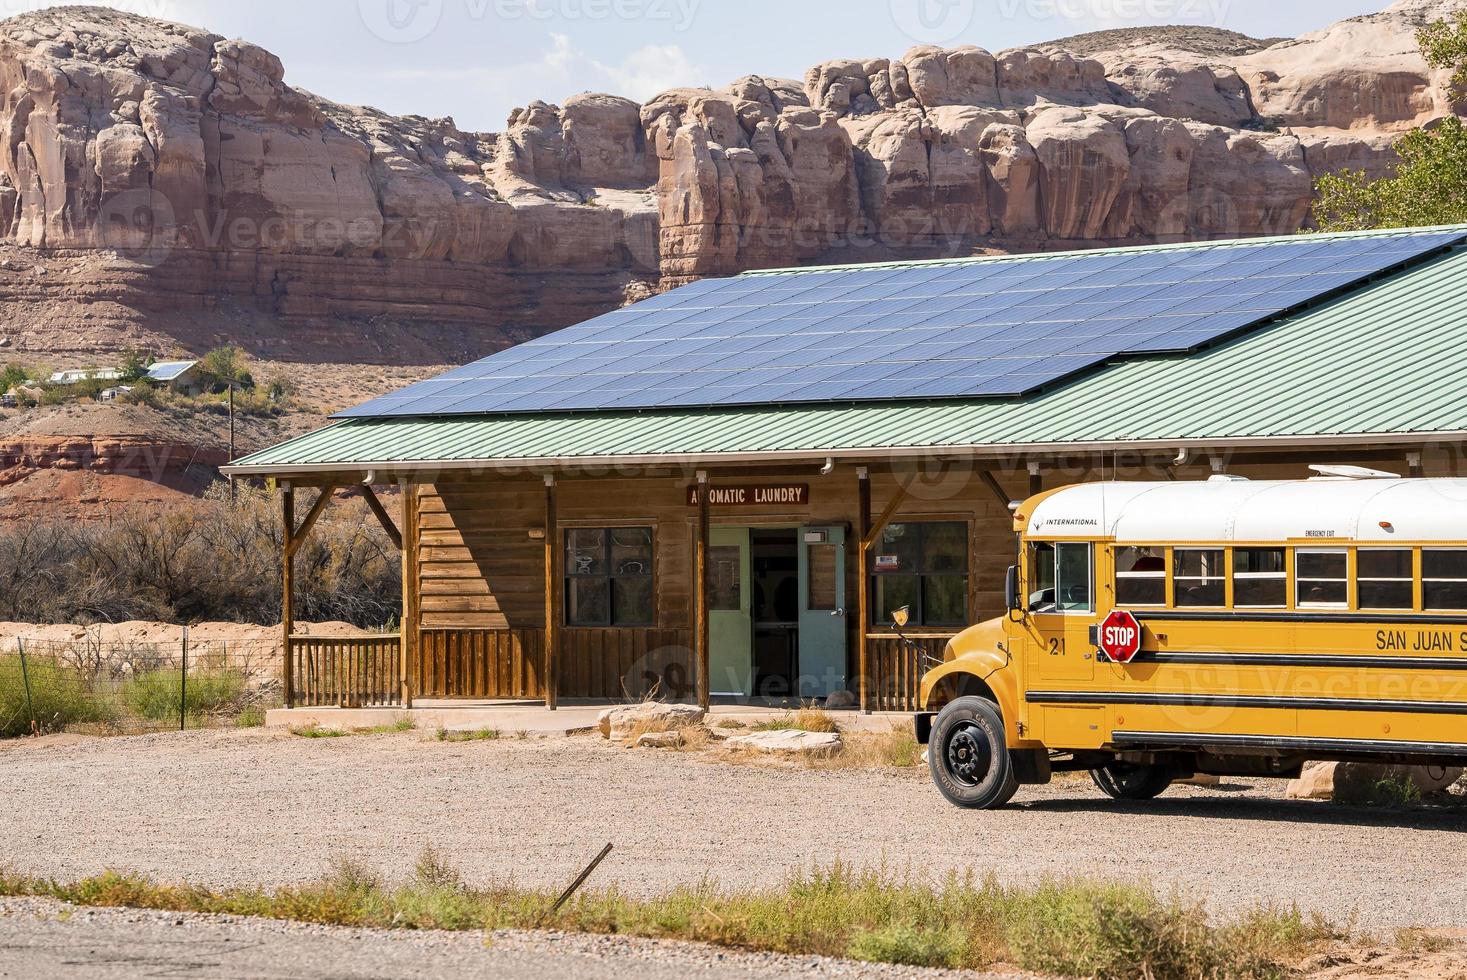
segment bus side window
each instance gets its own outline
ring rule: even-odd
[[[1062,612],[1083,612],[1092,610],[1092,545],[1083,542],[1031,543],[1029,610],[1033,612],[1045,613]]]
[[[1176,548],[1174,552],[1174,589],[1175,605],[1179,607],[1221,607],[1225,605],[1224,554],[1223,549],[1190,549]]]
[[[1028,607],[1031,612],[1054,612],[1056,605],[1055,583],[1056,579],[1056,554],[1054,545],[1047,543],[1032,543],[1030,547],[1030,563]]]
[[[1300,550],[1295,551],[1296,604],[1300,607],[1313,607],[1342,608],[1348,605],[1348,557],[1343,550]]]
[[[1430,610],[1467,610],[1467,550],[1449,549],[1423,549],[1422,554],[1422,584],[1424,608]]]
[[[1062,611],[1084,612],[1092,610],[1092,581],[1091,544],[1067,542],[1057,544],[1057,580],[1056,584],[1057,604]]]
[[[1164,605],[1166,600],[1166,567],[1162,549],[1146,547],[1126,546],[1116,550],[1116,605],[1121,606]]]
[[[1275,607],[1281,608],[1287,605],[1287,574],[1284,549],[1278,548],[1235,548],[1234,553],[1234,606],[1242,608]]]

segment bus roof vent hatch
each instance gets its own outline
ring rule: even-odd
[[[1399,474],[1355,465],[1335,464],[1310,464],[1309,469],[1320,475],[1310,479],[1338,479],[1359,480],[1382,479],[1402,479]]]

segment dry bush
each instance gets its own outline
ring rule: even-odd
[[[750,727],[755,731],[795,730],[812,732],[839,733],[839,728],[833,716],[821,709],[809,705],[775,719],[756,723]]]
[[[271,624],[280,621],[281,522],[273,498],[262,491],[243,488],[232,502],[223,483],[215,485],[204,498],[162,511],[131,510],[92,524],[45,518],[0,525],[0,620],[85,624],[136,619],[178,622],[217,620]],[[364,627],[380,626],[394,617],[400,604],[400,563],[396,550],[361,500],[333,502],[296,556],[296,616],[303,620],[342,620]]]

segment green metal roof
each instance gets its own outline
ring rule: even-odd
[[[1022,400],[961,401],[499,416],[348,420],[248,456],[227,470],[240,475],[371,468],[470,467],[619,460],[636,461],[845,456],[963,449],[983,453],[1122,444],[1237,445],[1273,441],[1379,441],[1467,432],[1467,248],[1458,250],[1207,352],[1122,361],[1053,391]]]

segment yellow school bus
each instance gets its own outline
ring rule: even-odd
[[[1053,771],[1089,771],[1100,790],[1119,800],[1150,799],[1190,774],[1294,777],[1305,760],[1360,760],[1459,766],[1467,763],[1467,479],[1406,479],[1354,467],[1317,467],[1324,475],[1293,481],[1252,481],[1222,475],[1203,482],[1100,482],[1052,490],[1017,504],[1018,564],[1008,572],[1005,616],[963,631],[921,683],[917,736],[927,746],[933,780],[950,802],[972,808],[1002,807],[1022,784],[1048,782]],[[1128,648],[1126,622],[1139,624],[1139,642]]]

